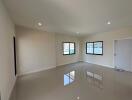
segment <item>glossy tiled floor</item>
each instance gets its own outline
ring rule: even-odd
[[[111,69],[95,65],[79,62],[81,63],[72,64],[59,67],[49,70],[36,73],[21,77],[17,80],[16,86],[14,90],[12,95],[11,100],[132,100],[132,73],[126,72],[118,72],[113,70],[115,69]]]

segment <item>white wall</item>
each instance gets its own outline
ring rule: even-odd
[[[76,36],[64,35],[60,34],[56,34],[56,61],[57,59],[56,63],[57,61],[57,66],[62,65],[68,64],[71,63],[78,62],[80,59],[80,55],[79,46],[80,42],[78,37]],[[75,42],[76,48],[76,54],[74,55],[63,55],[63,46],[62,42]]]
[[[0,0],[0,91],[2,100],[8,100],[13,87],[15,82],[15,78],[16,80],[14,73],[14,64],[13,47],[13,36],[15,32],[14,31],[14,25],[9,17],[9,16],[3,4],[2,5],[2,1]]]
[[[47,69],[56,67],[56,63],[55,42],[55,34],[53,33],[49,33],[41,31],[31,29],[18,26],[16,28],[16,36],[17,48],[18,62],[17,67],[18,73],[19,75],[24,74],[25,74],[38,71]]]
[[[81,39],[82,41],[82,60],[90,63],[97,64],[109,67],[114,68],[114,54],[113,56],[114,52],[114,40],[124,38],[128,38],[132,37],[132,28],[130,27],[127,28],[114,31],[107,32],[103,33],[90,35],[86,36]],[[93,41],[104,41],[104,54],[103,56],[95,55],[90,55],[86,54],[86,42],[90,42]]]
[[[23,74],[37,71],[45,69],[53,68],[56,66],[72,63],[79,61],[84,61],[95,64],[102,65],[108,67],[114,68],[114,40],[117,40],[123,38],[128,38],[132,37],[132,31],[131,27],[126,28],[124,29],[113,31],[102,33],[90,35],[86,35],[88,36],[78,38],[77,36],[73,36],[61,34],[48,33],[31,29],[26,28],[22,27],[18,27],[16,28],[17,32],[17,36],[18,58],[18,70],[19,74]],[[104,54],[103,56],[97,55],[90,55],[86,54],[86,42],[88,42],[89,41],[104,41]],[[62,42],[75,42],[76,44],[76,54],[74,55],[63,55],[63,47]]]
[[[29,73],[35,72],[52,68],[62,65],[67,64],[73,63],[79,61],[80,59],[79,42],[80,44],[79,38],[76,36],[65,35],[59,34],[49,33],[41,31],[35,30],[28,28],[27,28],[20,26],[16,26],[16,33],[17,51],[17,70],[19,75],[21,75]],[[74,55],[63,55],[63,47],[62,42],[75,42],[76,44],[76,54]]]

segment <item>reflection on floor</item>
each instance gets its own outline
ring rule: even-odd
[[[103,74],[95,74],[97,73],[87,71],[86,73],[89,84],[90,84],[101,89],[102,87],[103,89]]]
[[[75,71],[72,71],[66,74],[64,74],[64,86],[69,85],[74,82],[75,78]]]
[[[79,63],[71,64],[57,67],[57,68],[32,74],[25,76],[19,77],[17,81],[16,85],[12,94],[11,100],[132,100],[132,73],[126,72],[120,72],[113,70],[115,69],[106,68],[101,66],[80,62]]]

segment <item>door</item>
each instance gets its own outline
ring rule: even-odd
[[[17,75],[17,71],[16,64],[16,41],[15,37],[13,37],[13,41],[14,53],[14,64],[15,76]]]
[[[115,43],[115,55],[114,53],[115,59],[115,67],[118,69],[126,70],[127,71],[132,71],[132,39],[126,39],[122,40],[116,40]]]

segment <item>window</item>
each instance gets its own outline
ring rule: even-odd
[[[97,41],[95,42],[87,42],[86,45],[86,54],[99,55],[103,55],[103,41]]]
[[[75,54],[75,43],[73,42],[64,42],[63,45],[63,54],[66,55],[70,55]]]

